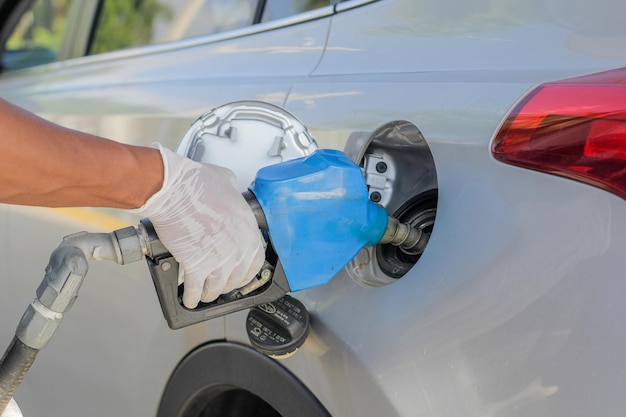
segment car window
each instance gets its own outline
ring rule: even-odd
[[[266,0],[265,6],[263,12],[261,21],[266,22],[287,17],[322,7],[332,4],[329,0]]]
[[[2,56],[2,69],[7,70],[20,69],[55,61],[62,45],[67,25],[66,20],[71,0],[35,0],[31,5],[20,17],[7,39]]]
[[[94,54],[132,47],[172,41],[236,29],[253,24],[258,0],[133,0],[103,0],[89,52]]]
[[[272,21],[338,3],[338,0],[26,0],[18,2],[7,19],[1,19],[5,25],[0,32],[0,37],[4,43],[0,63],[2,71],[21,69],[65,59],[135,47],[172,41],[223,32],[252,25],[256,23]]]

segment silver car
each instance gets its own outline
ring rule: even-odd
[[[416,257],[384,244],[364,249],[326,285],[290,294],[308,309],[312,326],[302,346],[286,358],[269,356],[253,347],[246,328],[247,310],[171,331],[166,324],[146,265],[92,264],[79,298],[15,395],[26,416],[292,416],[437,416],[534,417],[617,416],[626,414],[626,323],[626,255],[626,2],[611,0],[316,0],[142,0],[0,0],[0,96],[60,124],[127,143],[147,145],[157,140],[173,150],[199,116],[228,103],[248,101],[268,103],[286,109],[307,127],[317,147],[343,150],[364,169],[371,196],[391,213],[431,235],[424,254]],[[108,231],[137,223],[137,218],[112,210],[2,206],[1,212],[0,340],[10,341],[17,321],[35,293],[50,253],[64,236],[81,230]],[[246,181],[248,162],[269,152],[250,138],[241,154],[221,155],[214,162],[229,165]],[[247,117],[253,123],[263,117],[253,111]]]

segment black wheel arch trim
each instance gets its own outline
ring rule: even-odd
[[[329,413],[321,403],[313,394],[298,378],[279,362],[245,345],[221,341],[208,343],[197,348],[182,359],[170,377],[162,396],[156,417],[184,417],[192,414],[200,401],[209,401],[229,389],[238,389],[247,391],[262,399],[272,407],[283,417],[330,417]]]

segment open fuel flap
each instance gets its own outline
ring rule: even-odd
[[[420,130],[412,123],[405,121],[392,121],[381,126],[371,133],[354,133],[349,138],[346,147],[346,154],[363,169],[366,180],[370,199],[386,208],[388,214],[403,222],[420,229],[430,237],[435,220],[438,196],[437,176],[434,161],[428,145]],[[422,255],[412,253],[398,246],[389,244],[379,244],[372,247],[365,247],[359,253],[346,267],[348,274],[357,282],[373,286],[385,285],[394,282],[406,274],[417,262]]]
[[[318,148],[314,139],[304,125],[292,115],[282,108],[261,101],[239,101],[224,105],[204,114],[193,123],[181,139],[177,152],[199,162],[214,164],[231,169],[236,175],[242,192],[247,190],[259,169],[271,165],[310,155]]]

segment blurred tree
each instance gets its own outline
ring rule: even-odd
[[[322,7],[328,6],[331,4],[330,0],[266,0],[262,21],[266,22],[287,17]]]
[[[172,10],[157,0],[105,0],[95,32],[95,36],[90,49],[90,54],[94,54],[117,50],[130,47],[151,44],[153,35],[153,26],[157,18],[172,19]]]
[[[306,5],[305,6],[305,10],[310,10],[326,6],[330,4],[328,0],[305,0]]]
[[[44,48],[48,48],[54,51],[58,51],[61,45],[65,31],[66,19],[68,12],[70,0],[37,0],[30,9],[23,14],[6,44],[6,50],[19,50],[30,49],[38,47]]]

